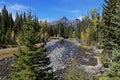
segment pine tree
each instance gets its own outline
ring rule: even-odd
[[[105,0],[106,4],[104,7],[103,14],[103,24],[101,28],[101,32],[103,33],[102,36],[104,37],[102,37],[104,48],[104,53],[106,53],[111,60],[110,62],[106,62],[110,64],[109,66],[109,70],[107,72],[107,77],[111,78],[109,79],[112,80],[119,80],[120,78],[120,49],[119,51],[120,47],[120,1],[118,0]]]
[[[81,31],[81,26],[79,25],[81,25],[80,21],[77,25],[76,32],[76,36],[79,40],[80,39]]]
[[[19,19],[20,27],[19,25],[20,29],[20,32],[24,31],[23,30],[23,17],[21,13]]]
[[[110,64],[110,70],[107,71],[107,76],[112,79],[115,80],[119,80],[120,78],[120,57],[119,59],[120,55],[120,50],[118,49],[114,49],[113,53],[114,53],[112,57],[112,62]]]
[[[72,38],[73,36],[73,32],[75,31],[73,27],[71,26],[69,26],[68,29],[69,37]]]
[[[112,43],[114,46],[112,47],[120,49],[120,1],[118,0],[116,1],[115,10],[115,14],[114,12],[113,17],[111,21],[112,21],[112,25],[113,25],[112,29],[112,33],[113,37]]]
[[[13,30],[14,22],[13,17],[12,19],[12,14],[10,12],[9,17],[9,27],[11,32]]]
[[[116,7],[115,8],[117,0],[105,0],[106,4],[105,6],[104,4],[103,17],[103,26],[101,30],[102,30],[103,36],[104,40],[103,38],[103,43],[105,50],[111,50],[113,46],[115,46],[114,42],[115,38],[115,33],[116,29],[115,31],[116,28],[113,24],[112,18],[113,19],[115,13]]]
[[[8,43],[13,44],[14,43],[12,38],[11,37],[11,36],[13,29],[14,23],[11,12],[8,17],[9,17],[9,21],[8,19],[9,23],[9,26],[7,27],[9,27],[6,35],[8,35],[7,40],[8,38]]]
[[[37,17],[35,15],[34,22],[34,27],[35,31],[39,32],[40,30],[39,22]]]
[[[8,25],[8,12],[5,5],[4,6],[2,9],[2,28],[3,34],[6,34]]]
[[[25,46],[25,48],[23,49],[19,49],[18,53],[16,55],[15,53],[16,60],[13,65],[13,69],[16,71],[12,73],[12,79],[15,80],[53,80],[52,70],[50,66],[49,68],[48,66],[50,63],[50,61],[46,54],[44,49],[41,47],[39,48],[35,47],[35,44],[39,42],[39,36],[37,36],[37,34],[33,26],[34,26],[34,22],[32,18],[31,13],[30,13],[27,18],[25,22],[24,23],[23,28],[24,30],[22,34],[21,35],[21,44]],[[52,72],[49,72],[50,71]]]
[[[15,20],[14,29],[15,34],[18,35],[19,34],[21,29],[20,26],[20,17],[18,13],[19,12],[16,12],[16,16]]]
[[[8,26],[9,26],[8,23],[8,12],[5,5],[4,6],[2,9],[2,32],[1,30],[2,34],[2,38],[1,36],[2,42],[4,45],[6,41],[7,42],[5,38],[5,36],[7,32]]]

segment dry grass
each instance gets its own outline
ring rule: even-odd
[[[1,60],[5,58],[12,57],[13,55],[17,50],[9,48],[5,51],[6,52],[0,53],[0,60]]]

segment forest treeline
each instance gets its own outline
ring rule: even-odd
[[[91,10],[90,14],[90,18],[89,16],[85,16],[82,21],[81,21],[77,24],[77,28],[76,28],[73,26],[66,27],[61,23],[59,23],[57,27],[54,27],[50,25],[47,21],[39,21],[37,17],[35,16],[33,16],[33,20],[34,24],[33,26],[36,32],[38,32],[38,35],[42,36],[41,37],[40,43],[41,41],[45,42],[48,38],[49,37],[56,37],[73,38],[77,38],[82,40],[83,41],[88,40],[88,35],[90,34],[89,40],[92,41],[93,41],[94,37],[97,39],[97,32],[96,34],[98,24],[100,20],[98,19],[100,19],[99,12],[98,14],[97,9],[93,9],[95,10]],[[22,35],[23,31],[24,31],[23,26],[23,25],[26,20],[27,14],[26,12],[20,13],[16,12],[16,16],[14,21],[13,18],[12,13],[9,13],[8,10],[7,11],[5,4],[0,13],[0,46],[5,47],[7,45],[12,45],[17,44],[17,45],[21,44],[19,42],[19,36]]]

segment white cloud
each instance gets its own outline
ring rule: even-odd
[[[3,1],[4,0],[1,0],[0,3],[1,7],[0,5],[0,11],[3,7],[3,5],[7,5],[6,6],[9,12],[14,13],[12,12],[17,12],[21,11],[19,12],[24,11],[30,9],[30,7],[23,5],[15,3],[15,4]],[[34,9],[32,8],[31,8],[32,10]]]
[[[79,19],[82,21],[82,20],[84,17],[85,16],[80,16],[76,18]]]
[[[30,8],[28,7],[23,5],[17,4],[13,4],[15,5],[11,5],[10,4],[9,9],[14,10],[18,10],[16,11],[22,10],[26,10]]]

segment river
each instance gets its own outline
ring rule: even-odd
[[[90,72],[90,69],[93,73],[94,70],[93,69],[97,66],[99,61],[97,60],[98,58],[93,54],[89,54],[91,53],[81,51],[81,47],[80,47],[79,43],[73,42],[68,41],[70,40],[60,39],[51,39],[50,41],[46,43],[45,47],[47,50],[48,56],[50,57],[51,63],[52,64],[48,65],[53,67],[53,71],[58,71],[64,69],[65,69],[69,66],[70,66],[69,62],[73,60],[75,60],[78,64],[80,68],[83,67],[85,67],[87,71]],[[6,77],[9,79],[11,71],[10,66],[12,64],[13,58],[6,58],[8,59],[1,60],[0,63],[0,76],[1,78]]]

